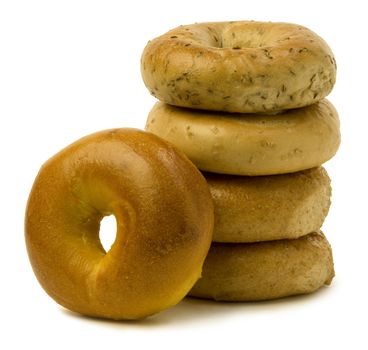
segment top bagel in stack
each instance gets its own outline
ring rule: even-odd
[[[296,24],[247,21],[238,22],[214,22],[180,26],[149,42],[144,50],[141,61],[141,70],[144,82],[150,92],[160,100],[171,105],[199,109],[244,113],[275,113],[282,110],[303,107],[322,100],[333,88],[336,76],[336,65],[333,53],[325,41],[309,29]]]

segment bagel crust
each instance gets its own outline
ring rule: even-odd
[[[240,244],[213,243],[204,264],[202,278],[198,281],[190,292],[190,296],[212,299],[220,301],[253,301],[274,299],[294,295],[311,293],[325,285],[329,285],[334,277],[334,271],[331,247],[322,233],[312,233],[297,239],[272,241],[256,243]]]
[[[153,96],[166,103],[177,106],[200,109],[244,113],[272,113],[280,110],[297,108],[312,104],[326,97],[334,86],[336,75],[336,63],[333,53],[325,41],[309,29],[296,24],[247,21],[219,22],[193,24],[178,27],[149,42],[143,52],[141,60],[141,70],[144,83]]]
[[[291,110],[275,115],[236,114],[220,113],[180,108],[159,102],[155,104],[148,117],[146,129],[172,143],[184,152],[200,170],[224,174],[257,176],[289,173],[317,167],[333,157],[339,147],[340,141],[339,119],[336,110],[330,102],[325,99],[308,107]]]
[[[145,317],[178,303],[187,293],[201,274],[202,265],[211,243],[213,224],[213,204],[205,179],[189,160],[172,146],[154,135],[133,129],[115,129],[100,132],[81,139],[61,151],[43,165],[34,183],[27,205],[25,225],[25,235],[28,253],[34,271],[41,285],[53,299],[68,309],[85,315],[116,319],[133,319]],[[114,214],[117,221],[117,237],[110,250],[105,252],[99,239],[99,226],[103,216]]]
[[[320,167],[295,173],[270,176],[253,177],[224,175],[209,173],[204,174],[209,186],[214,201],[215,211],[215,219],[213,241],[220,242],[253,242],[296,238],[314,232],[319,231],[328,213],[330,205],[331,189],[329,177],[324,168]]]

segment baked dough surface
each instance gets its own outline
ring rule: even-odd
[[[144,83],[153,96],[164,102],[178,106],[200,109],[244,113],[270,113],[281,110],[302,107],[316,102],[324,98],[333,88],[336,77],[336,65],[334,55],[325,41],[312,31],[302,26],[288,23],[280,23],[245,21],[237,22],[214,22],[180,26],[150,41],[144,50],[141,60],[141,70]]]
[[[215,219],[213,241],[220,242],[253,242],[296,238],[314,232],[319,231],[328,213],[331,201],[331,191],[330,180],[324,168],[321,167],[294,173],[279,175],[255,177],[223,175],[211,173],[203,173],[209,185],[214,202],[215,210]]]
[[[331,247],[322,233],[312,233],[297,239],[273,241],[256,243],[240,244],[213,243],[205,262],[202,275],[188,295],[193,296],[221,301],[250,301],[274,299],[293,295],[310,293],[320,288],[324,285],[329,285],[334,277],[334,271]]]
[[[178,303],[187,293],[201,274],[201,269],[212,240],[213,216],[213,204],[205,179],[189,160],[168,143],[152,134],[133,129],[114,129],[95,133],[79,140],[58,153],[43,165],[34,183],[27,205],[25,224],[25,236],[28,253],[35,274],[45,291],[58,303],[71,310],[85,315],[116,319],[133,319],[145,317]],[[117,222],[116,240],[108,252],[103,249],[99,237],[99,226],[103,216],[114,214]]]
[[[279,174],[295,172],[319,166],[334,156],[340,144],[340,127],[338,115],[334,107],[328,100],[325,99],[310,106],[288,111],[275,115],[237,114],[195,110],[175,107],[161,102],[156,103],[149,114],[146,125],[146,129],[172,143],[184,152],[200,170],[225,174],[254,176]]]

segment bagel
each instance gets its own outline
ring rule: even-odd
[[[73,311],[90,316],[115,319],[133,319],[146,317],[179,302],[187,293],[201,274],[202,265],[211,243],[213,223],[213,204],[205,179],[189,160],[172,146],[154,135],[133,129],[115,129],[95,133],[75,142],[47,161],[38,174],[30,194],[26,211],[25,228],[26,245],[33,269],[42,287],[56,302]],[[106,253],[99,240],[99,226],[103,216],[114,214],[117,221],[117,237],[110,250]]]
[[[156,103],[149,114],[146,126],[147,130],[171,142],[185,153],[200,170],[225,174],[257,176],[262,175],[271,175],[295,172],[319,166],[335,155],[340,143],[340,136],[338,115],[332,104],[325,99],[308,107],[292,110],[276,115],[231,114],[187,109],[174,107],[160,102]]]
[[[178,106],[200,109],[244,113],[272,113],[276,111],[301,107],[315,103],[327,96],[334,86],[336,75],[336,65],[334,55],[325,41],[309,29],[295,24],[246,21],[238,22],[214,22],[180,26],[149,42],[143,52],[141,60],[141,72],[145,84],[153,96],[166,103]]]
[[[212,299],[220,301],[253,301],[274,299],[293,295],[310,293],[325,285],[329,285],[334,277],[333,261],[331,247],[322,233],[312,233],[297,239],[272,241],[258,243],[238,244],[213,243],[204,264],[202,277],[198,281],[190,292],[190,296]]]
[[[209,185],[214,202],[215,212],[215,219],[213,241],[220,242],[251,242],[297,238],[312,232],[319,231],[329,210],[331,193],[330,179],[324,168],[320,167],[296,173],[270,176],[254,177],[223,175],[208,173],[203,173]]]

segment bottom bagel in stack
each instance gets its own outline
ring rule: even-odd
[[[297,239],[287,239],[255,243],[213,243],[204,264],[202,275],[188,295],[197,297],[208,298],[221,301],[245,301],[268,300],[293,295],[310,293],[331,282],[334,272],[331,247],[322,232],[308,234]]]

